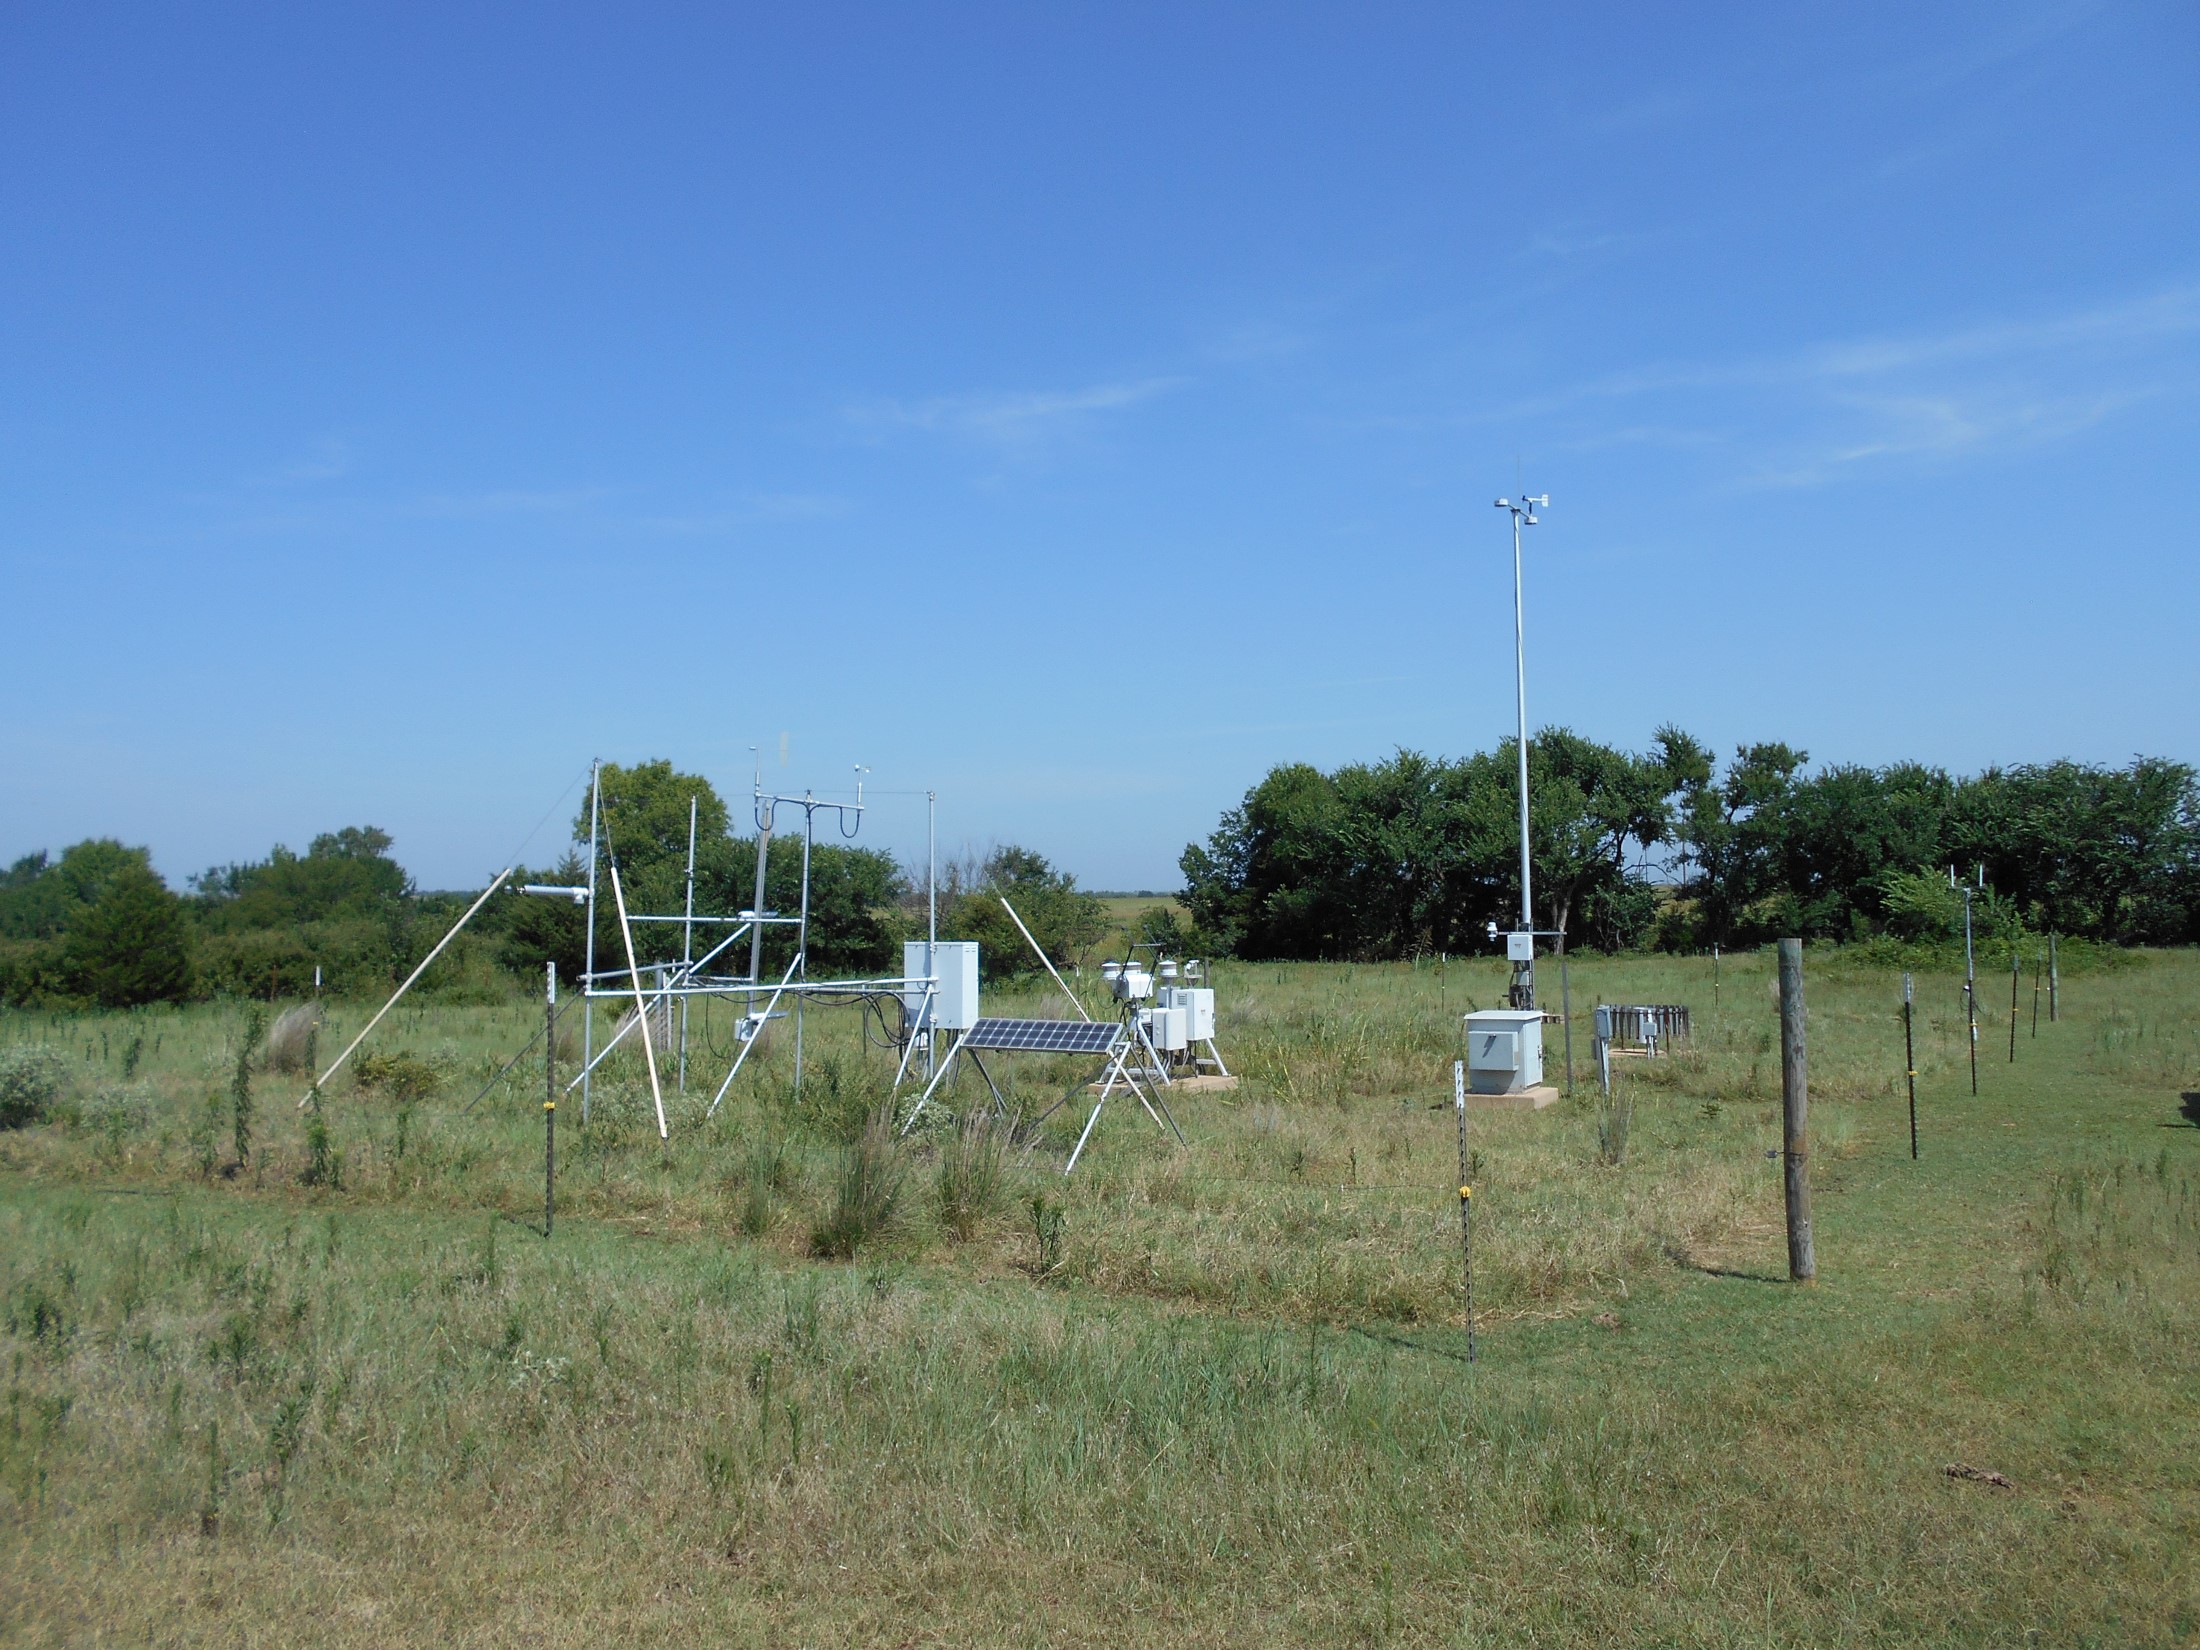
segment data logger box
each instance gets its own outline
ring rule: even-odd
[[[1472,1012],[1465,1016],[1469,1089],[1476,1094],[1516,1094],[1542,1085],[1542,1013],[1536,1010],[1491,1009]]]
[[[1140,1013],[1155,1050],[1162,1053],[1181,1052],[1187,1048],[1190,1016],[1188,1009],[1171,1006],[1157,1006]]]
[[[919,982],[935,972],[939,982],[932,1006],[931,1026],[936,1030],[968,1031],[979,1017],[979,943],[968,941],[904,941],[903,975],[906,981]],[[903,986],[902,998],[908,1022],[913,1028],[919,1026],[925,1010],[925,991],[921,983]],[[928,949],[933,961],[927,966]]]
[[[1186,1036],[1191,1043],[1211,1040],[1215,1034],[1215,995],[1212,988],[1199,987],[1163,986],[1158,999],[1161,1005],[1186,1011],[1188,1020]]]

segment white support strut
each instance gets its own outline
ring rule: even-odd
[[[514,867],[505,867],[397,989],[390,998],[339,1056],[315,1081],[314,1091],[324,1086],[346,1062],[371,1032],[512,873]],[[312,1089],[294,1108],[301,1110],[312,1100]]]
[[[652,1039],[645,1024],[649,1008],[634,951],[630,924],[624,901],[615,855],[608,858],[608,863],[635,1000],[637,1018],[645,1023],[642,1042],[661,1140],[669,1138]]]
[[[1000,897],[1000,902],[1057,985],[1069,999],[1084,1020],[1090,1022],[1093,1018],[1063,980],[1048,957],[1005,897]]]
[[[790,963],[786,974],[767,1002],[762,1015],[754,1018],[750,1036],[743,1044],[705,1114],[706,1118],[714,1117],[748,1054],[761,1040],[763,1030],[797,968],[803,964],[805,953],[798,950]]]

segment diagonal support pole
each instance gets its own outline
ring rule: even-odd
[[[507,867],[499,874],[412,972],[383,1006],[338,1057],[320,1076],[296,1109],[302,1110],[345,1063],[373,1030],[512,873],[513,867]]]
[[[736,1077],[749,1052],[756,1047],[773,1010],[802,961],[803,953],[798,950],[781,981],[766,1004],[764,1012],[748,1041],[743,1044],[705,1115],[706,1119],[714,1116]]]
[[[936,1089],[941,1085],[959,1058],[964,1054],[966,1046],[963,1042],[957,1042],[937,1070],[920,1095],[908,1118],[901,1127],[900,1134],[906,1136]]]
[[[645,1023],[642,1041],[661,1141],[669,1138],[652,1038],[645,1027],[650,1005],[643,986],[633,945],[630,922],[625,904],[616,859],[613,855],[608,859],[610,878],[614,893],[635,1001],[637,1020]]]
[[[1056,984],[1068,998],[1084,1020],[1091,1023],[1093,1018],[1063,980],[1048,957],[1005,897],[1000,897],[1000,902]]]

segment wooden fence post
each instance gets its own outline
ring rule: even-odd
[[[1801,939],[1787,937],[1777,942],[1782,1031],[1783,1151],[1786,1219],[1791,1280],[1808,1284],[1816,1279],[1807,1162],[1807,1063]]]

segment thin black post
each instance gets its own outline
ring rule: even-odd
[[[2059,1018],[2059,973],[2058,936],[2052,932],[2049,937],[2048,956],[2048,994],[2050,1023],[2055,1023]]]
[[[1978,1029],[1975,985],[1967,979],[1964,989],[1969,1050],[1971,1093],[1975,1097],[1978,1092],[1977,1059],[1978,1045]]]
[[[1566,1081],[1566,1093],[1570,1098],[1574,1088],[1570,1007],[1570,982],[1564,933],[1562,928],[1557,937],[1559,959],[1561,968],[1562,1000]]]
[[[1467,1334],[1467,1361],[1476,1361],[1476,1345],[1472,1290],[1471,1251],[1471,1226],[1472,1188],[1469,1178],[1469,1159],[1467,1138],[1466,1069],[1464,1060],[1454,1062],[1455,1104],[1458,1128],[1459,1180],[1458,1191],[1461,1222],[1463,1274],[1463,1293]]]
[[[2011,991],[2011,1011],[2009,1033],[2009,1063],[2014,1063],[2016,1051],[2017,1033],[2017,1024],[2019,1013],[2020,961],[2018,954],[2012,951]]]
[[[1917,1101],[1913,1019],[1913,986],[1911,973],[1905,972],[1903,976],[1903,1020],[1905,1035],[1905,1058],[1909,1106],[1910,1142],[1913,1161],[1918,1160],[1919,1152],[1917,1117]]]
[[[2034,996],[2032,1007],[2031,1039],[2036,1040],[2038,1028],[2042,978],[2044,967],[2044,958],[2042,954],[2035,953],[2035,964]]]
[[[1977,984],[1973,935],[1973,887],[1963,884],[1965,955],[1965,976],[1964,987],[1972,1096],[1977,1096],[1978,1017],[1977,1000]],[[1951,867],[1951,879],[1955,876]]]
[[[1807,1284],[1815,1280],[1815,1267],[1807,1161],[1807,1060],[1801,939],[1784,937],[1778,944],[1782,1042],[1784,1191],[1791,1280]]]
[[[551,1237],[554,1221],[554,1146],[556,1095],[556,1060],[555,1037],[556,999],[556,967],[554,959],[546,962],[546,983],[545,1056],[546,1088],[543,1108],[545,1124],[545,1238]]]

